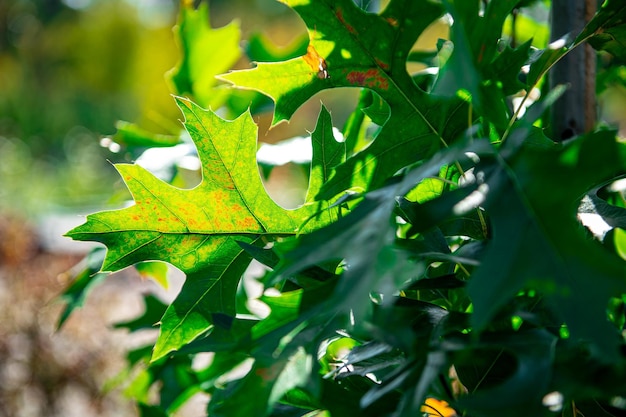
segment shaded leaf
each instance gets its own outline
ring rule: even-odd
[[[181,143],[181,139],[179,136],[159,134],[152,133],[145,130],[133,123],[123,121],[119,121],[115,123],[116,132],[112,139],[116,143],[130,147],[141,147],[145,148],[150,147],[170,147]]]
[[[484,12],[480,10],[481,6],[478,1],[445,1],[446,8],[454,20],[451,30],[451,36],[454,47],[451,55],[442,69],[434,91],[454,96],[458,90],[467,90],[473,97],[473,101],[481,105],[482,96],[479,87],[482,82],[486,80],[485,75],[496,75],[489,68],[498,57],[498,43],[506,17],[511,13],[517,2],[516,0],[504,0],[488,3]],[[517,76],[523,62],[516,68],[510,66],[513,76]],[[497,74],[497,75],[511,77],[510,73]],[[504,69],[504,66],[500,64],[500,69]]]
[[[486,350],[488,362],[484,363],[488,369],[486,373],[482,370],[474,376],[473,383],[467,382],[471,395],[461,397],[457,402],[463,409],[481,416],[493,417],[505,415],[515,417],[552,415],[542,403],[542,398],[548,391],[556,341],[556,337],[545,330],[532,330],[508,335],[501,333],[493,337],[484,337],[477,346],[490,349],[496,354],[490,355]],[[461,377],[465,366],[474,367],[483,365],[480,350],[467,351],[465,358],[458,358]],[[488,384],[484,383],[487,378],[492,378]],[[467,380],[462,377],[463,383]]]
[[[139,417],[168,417],[168,415],[161,407],[157,406],[144,404],[142,403],[138,403],[139,413]]]
[[[294,38],[291,43],[283,47],[276,47],[264,33],[255,33],[250,36],[245,47],[247,55],[251,61],[258,62],[270,62],[288,60],[302,55],[306,53],[308,38],[305,36]]]
[[[566,35],[560,39],[553,42],[545,49],[535,51],[531,57],[531,65],[526,80],[526,84],[531,88],[536,86],[542,78],[552,67],[557,62],[574,47],[574,43],[572,41],[570,36]]]
[[[503,51],[496,56],[491,65],[486,68],[487,75],[486,79],[502,82],[502,87],[504,95],[511,95],[525,88],[525,86],[520,79],[521,68],[527,63],[530,55],[531,40],[514,49],[507,45]]]
[[[213,400],[209,406],[209,413],[213,416],[243,417],[258,413],[267,414],[282,397],[293,388],[300,387],[315,388],[319,381],[313,374],[314,367],[319,367],[315,360],[318,346],[322,339],[328,336],[328,330],[324,331],[324,326],[314,323],[308,323],[308,325],[294,328],[290,325],[287,330],[280,329],[279,335],[269,334],[265,336],[260,348],[254,355],[255,361],[253,366],[249,373],[241,379],[232,383],[223,390],[215,391]],[[286,342],[282,340],[288,333],[289,337]],[[303,322],[300,318],[296,322]]]
[[[617,336],[606,320],[605,306],[610,296],[626,289],[626,264],[588,238],[576,218],[579,201],[590,188],[623,172],[626,160],[626,149],[616,141],[612,132],[598,132],[559,148],[546,150],[524,146],[506,161],[499,160],[500,167],[491,177],[488,183],[490,189],[485,207],[489,212],[493,227],[493,239],[488,246],[481,266],[472,277],[468,289],[474,303],[473,323],[479,328],[484,328],[490,317],[519,290],[527,286],[537,289],[553,300],[552,304],[560,316],[570,327],[572,336],[591,342],[605,354],[615,356]],[[588,306],[583,311],[581,305]]]
[[[615,56],[623,62],[626,62],[626,5],[622,2],[618,0],[605,0],[602,6],[577,38],[577,40],[588,40],[593,47],[598,50],[604,50]]]
[[[396,207],[396,198],[403,196],[425,177],[436,175],[442,165],[458,160],[467,160],[466,152],[470,149],[478,154],[492,152],[489,143],[478,141],[465,147],[451,148],[438,154],[423,164],[408,172],[394,183],[375,191],[368,193],[360,204],[348,214],[330,225],[307,235],[302,236],[296,241],[286,243],[276,246],[282,253],[281,262],[276,269],[274,279],[276,281],[311,266],[331,260],[343,260],[347,267],[341,277],[331,300],[334,307],[339,311],[351,311],[357,319],[366,311],[369,294],[373,291],[388,295],[398,290],[403,282],[415,274],[406,265],[406,252],[393,249],[396,234],[392,222],[392,214]],[[434,219],[451,215],[453,207],[448,205],[449,213],[431,213]],[[436,225],[435,220],[431,222],[427,220],[422,223],[422,229],[426,230]],[[360,250],[352,250],[356,244]]]

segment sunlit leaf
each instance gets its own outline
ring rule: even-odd
[[[190,190],[178,189],[159,180],[138,165],[116,165],[134,197],[135,205],[121,210],[103,212],[88,216],[87,223],[70,231],[67,235],[78,240],[95,240],[104,243],[108,249],[102,270],[117,270],[144,260],[161,260],[176,266],[188,275],[182,291],[166,312],[161,323],[161,332],[154,352],[154,360],[184,345],[211,328],[216,319],[228,328],[229,318],[235,316],[235,293],[240,277],[251,260],[236,241],[252,243],[264,235],[294,235],[306,219],[305,230],[311,230],[334,219],[332,211],[324,210],[324,203],[308,204],[296,210],[285,210],[272,201],[262,185],[255,159],[256,145],[256,127],[248,112],[234,121],[226,121],[186,100],[179,99],[178,103],[185,116],[185,126],[194,140],[202,163],[203,180],[200,185]],[[311,179],[313,194],[321,182],[317,178],[327,170],[324,166],[325,161],[315,159],[315,172]],[[318,141],[314,152],[318,152],[326,141],[335,140],[327,137]],[[326,126],[330,123],[327,112],[323,119]]]
[[[453,142],[466,125],[467,104],[457,99],[446,99],[431,97],[416,86],[406,71],[406,60],[409,52],[420,33],[444,12],[441,6],[430,0],[411,1],[395,0],[379,15],[365,13],[349,0],[327,3],[307,0],[291,1],[283,1],[295,10],[307,24],[310,41],[306,55],[283,62],[259,63],[254,69],[234,72],[220,76],[238,87],[257,90],[271,97],[275,102],[274,123],[289,119],[299,106],[320,90],[337,87],[363,87],[373,90],[385,101],[391,110],[390,118],[371,145],[336,168],[329,182],[323,186],[320,198],[330,198],[349,188],[370,189],[381,185],[386,178],[405,165],[432,155],[441,147]]]

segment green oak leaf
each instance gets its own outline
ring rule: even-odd
[[[549,45],[546,49],[536,52],[531,59],[531,66],[526,81],[529,88],[535,87],[546,73],[564,56],[583,42],[587,41],[595,48],[599,50],[605,50],[623,60],[624,56],[624,46],[626,42],[626,6],[618,0],[606,0],[594,17],[573,40],[567,35]]]
[[[106,211],[89,215],[86,222],[66,234],[76,240],[90,240],[104,243],[108,248],[102,271],[114,271],[147,260],[166,261],[186,273],[187,278],[179,295],[164,314],[153,356],[155,360],[190,342],[216,325],[228,328],[235,313],[235,293],[240,278],[251,259],[238,242],[252,244],[266,238],[292,235],[313,230],[334,220],[334,209],[325,210],[327,203],[310,201],[296,210],[286,210],[276,204],[266,192],[261,181],[256,161],[256,127],[250,114],[246,113],[233,121],[227,121],[185,99],[177,99],[185,118],[185,126],[196,145],[202,166],[203,181],[193,189],[181,189],[163,182],[138,165],[120,164],[116,166],[132,194],[136,204],[120,210]],[[313,141],[314,147],[310,192],[313,196],[320,187],[331,164],[342,162],[342,157],[332,133],[329,112],[323,108]],[[322,155],[332,155],[325,160]]]
[[[488,417],[507,416],[516,417],[552,415],[542,403],[542,399],[548,391],[557,342],[556,337],[545,329],[532,329],[508,334],[498,334],[496,338],[491,334],[485,334],[478,343],[476,348],[466,351],[455,352],[455,366],[459,367],[458,374],[463,384],[467,384],[472,395],[462,397],[457,401],[463,409],[476,415]]]
[[[256,90],[272,98],[275,103],[274,124],[289,119],[300,105],[321,90],[339,87],[357,87],[371,89],[386,101],[391,111],[390,116],[372,144],[337,167],[318,197],[328,199],[349,188],[364,190],[376,188],[399,169],[413,162],[432,156],[438,149],[453,142],[467,125],[468,104],[457,98],[441,98],[430,95],[418,88],[406,70],[407,57],[419,35],[445,11],[441,5],[432,0],[392,0],[381,14],[366,13],[349,0],[281,0],[299,14],[307,25],[310,42],[305,55],[282,62],[260,63],[253,69],[232,72],[219,77],[241,88]]]
[[[454,22],[451,27],[451,41],[446,42],[440,46],[440,56],[452,49],[449,59],[440,61],[441,67],[438,78],[433,88],[434,92],[449,96],[457,94],[460,89],[470,95],[476,112],[483,117],[483,122],[493,124],[500,136],[505,132],[510,122],[511,114],[506,97],[524,89],[524,85],[517,79],[529,57],[530,41],[514,49],[504,43],[500,38],[505,21],[517,4],[517,0],[490,1],[481,11],[481,4],[477,1],[443,1]],[[485,131],[492,130],[486,125]]]
[[[519,79],[520,70],[528,60],[530,53],[531,42],[529,41],[514,49],[507,45],[503,51],[498,55],[487,69],[488,78],[497,81],[501,81],[504,94],[511,95],[523,89],[525,86]]]
[[[484,328],[496,311],[521,289],[526,287],[538,290],[551,300],[559,317],[568,325],[573,338],[593,342],[605,355],[616,354],[617,337],[606,319],[606,306],[611,296],[626,291],[626,263],[594,241],[577,219],[578,207],[585,194],[597,184],[623,174],[626,166],[626,147],[616,141],[614,132],[602,131],[587,135],[566,145],[546,149],[525,143],[516,149],[526,134],[512,136],[510,141],[502,150],[504,157],[497,160],[495,172],[485,167],[487,196],[484,206],[490,215],[493,229],[493,237],[486,250],[480,267],[472,276],[468,288],[474,304],[473,324],[479,329]]]

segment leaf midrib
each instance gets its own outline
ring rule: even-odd
[[[202,128],[211,144],[213,149],[219,157],[220,165],[227,174],[230,181],[233,185],[242,202],[243,202],[247,210],[252,216],[263,230],[263,233],[268,233],[268,228],[257,216],[255,212],[251,208],[246,198],[239,187],[238,183],[233,176],[230,170],[227,168],[223,158],[219,150],[214,143],[213,136],[207,129],[201,119],[196,113],[195,108],[187,107],[192,115],[195,117],[196,121]],[[235,152],[235,156],[238,154],[243,136],[243,131],[245,128],[245,123],[241,123],[240,131],[239,131],[237,143],[237,148]],[[233,163],[236,163],[236,158],[234,158]],[[205,180],[203,172],[203,183]]]

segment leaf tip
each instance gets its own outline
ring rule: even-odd
[[[173,95],[172,95],[176,103],[181,110],[183,110],[183,107],[190,109],[191,109],[193,103],[190,99],[183,96]]]

